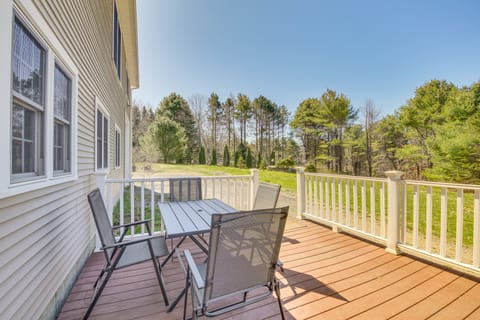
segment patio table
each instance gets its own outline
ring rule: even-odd
[[[166,238],[170,239],[177,238],[181,238],[174,248],[165,259],[162,263],[162,268],[172,256],[175,251],[184,241],[188,236],[203,252],[208,253],[205,240],[197,237],[202,234],[209,233],[211,229],[211,215],[217,213],[230,213],[239,211],[217,199],[206,199],[204,200],[199,200],[172,202],[159,202],[159,207],[166,234]],[[168,313],[172,310],[181,298],[183,294],[183,291],[172,303],[168,309]]]

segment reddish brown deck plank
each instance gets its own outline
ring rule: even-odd
[[[298,221],[288,224],[280,255],[285,267],[285,272],[277,275],[282,283],[281,294],[285,308],[287,319],[427,319],[480,319],[480,284],[478,280],[465,277],[405,256],[397,256],[386,253],[384,249],[344,234],[333,233],[329,229],[307,221]],[[116,271],[113,275],[94,309],[91,318],[104,320],[141,319],[181,319],[183,300],[172,313],[167,314],[152,265],[148,262]],[[88,306],[93,291],[92,286],[103,264],[103,255],[97,253],[90,257],[62,309],[59,319],[80,319]],[[276,298],[272,295],[267,299],[217,317],[219,319],[280,319]],[[165,265],[164,272],[168,296],[171,301],[184,286],[184,275],[177,261]],[[186,243],[181,247],[192,249],[197,260],[206,257],[191,243]]]

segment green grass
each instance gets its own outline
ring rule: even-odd
[[[205,176],[232,175],[250,175],[250,169],[244,169],[240,168],[219,166],[199,165],[183,165],[163,164],[157,163],[151,165],[151,174],[161,174],[173,176],[177,173]],[[269,170],[259,170],[259,177],[260,181],[279,184],[282,186],[282,190],[292,192],[296,192],[296,174],[293,172],[288,172]]]

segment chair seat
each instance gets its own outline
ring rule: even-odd
[[[117,265],[117,269],[118,268],[126,267],[143,261],[151,260],[151,257],[147,241],[144,242],[140,242],[132,245],[127,246],[124,252]],[[151,241],[155,256],[158,257],[168,255],[168,249],[164,237],[157,237],[150,240]],[[142,239],[140,238],[134,238],[137,239]]]

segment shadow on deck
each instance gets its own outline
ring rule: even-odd
[[[277,275],[282,283],[281,295],[289,319],[476,319],[480,319],[480,281],[404,256],[396,256],[388,253],[382,248],[344,234],[334,233],[328,229],[311,222],[293,220],[288,223],[280,255],[286,271]],[[172,313],[167,314],[151,262],[115,271],[92,313],[91,319],[181,319],[183,300]],[[89,259],[61,312],[58,319],[80,319],[88,306],[92,293],[92,286],[103,264],[103,254],[94,253]],[[270,298],[215,318],[220,319],[280,319],[276,298]],[[183,272],[176,260],[165,265],[164,272],[168,296],[171,301],[185,285]],[[198,259],[205,256],[191,243],[185,243],[182,248],[190,247]]]

